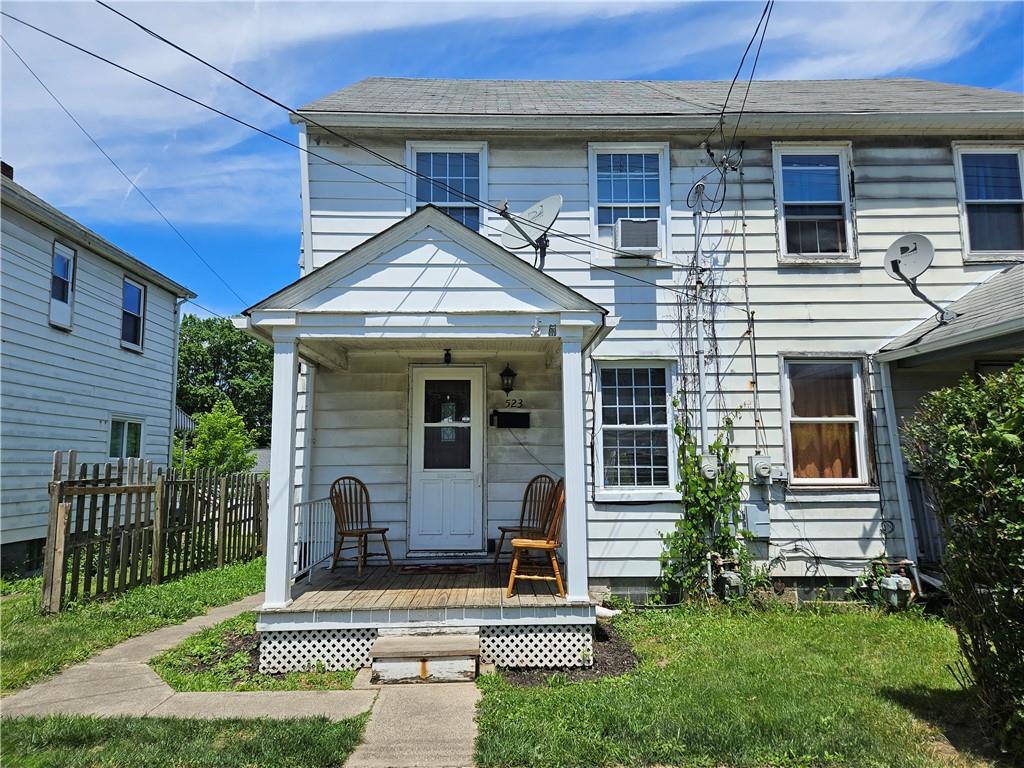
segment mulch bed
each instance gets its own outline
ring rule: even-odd
[[[535,686],[546,685],[554,674],[566,682],[572,682],[592,680],[623,675],[636,667],[638,660],[630,645],[608,621],[598,621],[595,627],[594,640],[594,663],[589,667],[509,668],[499,667],[503,677],[516,686]]]

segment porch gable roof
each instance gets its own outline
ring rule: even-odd
[[[342,255],[243,311],[243,315],[269,312],[349,314],[393,313],[437,314],[508,313],[609,313],[606,309],[533,266],[486,237],[456,221],[432,205],[425,206]]]

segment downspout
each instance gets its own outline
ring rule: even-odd
[[[898,504],[903,532],[906,557],[916,564],[918,557],[918,551],[909,502],[909,492],[907,484],[901,444],[897,427],[890,369],[890,363],[879,361],[884,405],[886,412],[886,424]]]
[[[176,394],[178,375],[178,359],[180,335],[181,307],[188,300],[184,297],[176,297],[174,311],[174,334],[172,364],[172,374],[170,398],[169,431],[169,438],[167,458],[167,470],[171,469],[173,460],[173,446],[175,421],[177,403]]]

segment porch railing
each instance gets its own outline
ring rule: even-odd
[[[919,553],[918,558],[919,563],[932,563],[937,564],[942,562],[946,543],[938,513],[929,491],[922,477],[910,474],[907,478],[911,509]]]
[[[295,526],[293,568],[293,577],[296,581],[304,576],[310,581],[315,567],[332,556],[335,537],[335,519],[333,509],[329,498],[296,503],[293,517]]]

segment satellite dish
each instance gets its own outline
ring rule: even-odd
[[[556,194],[548,197],[535,204],[522,213],[517,215],[503,214],[510,220],[502,235],[501,242],[504,247],[510,250],[520,249],[528,246],[538,249],[538,244],[553,224],[559,214],[563,200],[561,195]]]
[[[888,248],[884,258],[884,268],[889,276],[906,284],[913,294],[937,311],[937,321],[941,326],[957,318],[956,313],[940,306],[930,299],[918,288],[916,279],[928,269],[934,258],[934,248],[931,242],[926,236],[919,234],[908,234],[899,238]]]
[[[934,256],[934,248],[931,242],[926,236],[914,233],[905,235],[897,239],[888,249],[884,258],[884,266],[888,275],[894,279],[901,279],[901,276],[913,281],[926,271],[932,263]]]

